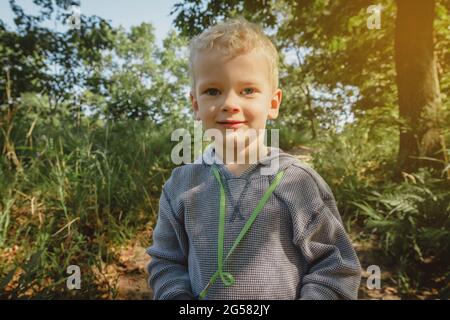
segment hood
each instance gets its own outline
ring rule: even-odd
[[[253,169],[260,167],[262,168],[261,173],[263,175],[269,175],[276,174],[279,170],[283,170],[288,167],[293,163],[300,162],[297,158],[285,152],[281,149],[276,147],[272,147],[268,146],[269,151],[268,155],[260,159],[253,165]],[[223,162],[217,157],[216,157],[214,144],[209,144],[205,149],[202,155],[197,158],[194,162],[194,164],[203,164],[207,166],[214,164],[218,165],[219,167],[223,166]]]

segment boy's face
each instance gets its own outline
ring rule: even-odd
[[[195,92],[191,92],[191,100],[196,120],[202,120],[203,128],[208,129],[214,128],[220,130],[224,136],[227,129],[232,130],[265,129],[267,119],[273,119],[277,118],[282,96],[281,90],[273,87],[270,75],[270,68],[267,59],[260,52],[253,50],[248,53],[231,58],[226,58],[218,52],[199,52],[195,57],[194,64]]]

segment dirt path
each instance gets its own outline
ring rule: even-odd
[[[119,276],[117,284],[118,293],[117,295],[117,299],[126,299],[149,300],[152,298],[152,293],[148,286],[147,281],[148,276],[146,270],[146,265],[150,262],[150,258],[145,251],[146,249],[139,244],[135,244],[126,248],[121,254],[121,258],[123,262],[124,270]]]
[[[359,299],[392,300],[401,300],[401,298],[398,294],[398,290],[392,280],[392,274],[389,267],[383,264],[383,261],[380,261],[381,252],[376,248],[374,239],[364,240],[358,240],[358,236],[352,233],[351,232],[350,236],[354,248],[360,261],[362,269],[362,278],[358,296]],[[380,269],[381,273],[380,282],[381,286],[380,289],[370,289],[367,283],[368,277],[372,274],[366,270],[372,265],[377,265]]]
[[[151,300],[153,295],[147,283],[148,275],[146,269],[150,259],[146,252],[146,248],[150,243],[152,229],[150,224],[133,239],[123,246],[112,248],[112,250],[116,255],[118,263],[109,265],[106,269],[107,277],[111,286],[115,288],[115,294],[109,296],[108,299],[131,300]]]

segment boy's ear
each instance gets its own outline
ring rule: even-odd
[[[279,113],[279,109],[282,99],[282,90],[278,88],[275,91],[274,95],[272,96],[270,108],[268,115],[268,119],[270,119],[272,120],[277,118]]]
[[[199,116],[198,103],[196,98],[193,94],[191,90],[190,92],[190,98],[192,107],[194,112],[194,116],[195,120],[201,120]]]

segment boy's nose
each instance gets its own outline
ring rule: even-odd
[[[240,107],[236,105],[232,105],[229,104],[225,105],[224,105],[222,109],[223,111],[232,113],[235,114],[233,113],[238,113],[240,109]]]
[[[233,97],[233,94],[229,94],[228,97],[227,95],[223,104],[222,109],[223,111],[233,113],[237,113],[240,111],[240,107],[236,100],[237,100],[236,97]]]

